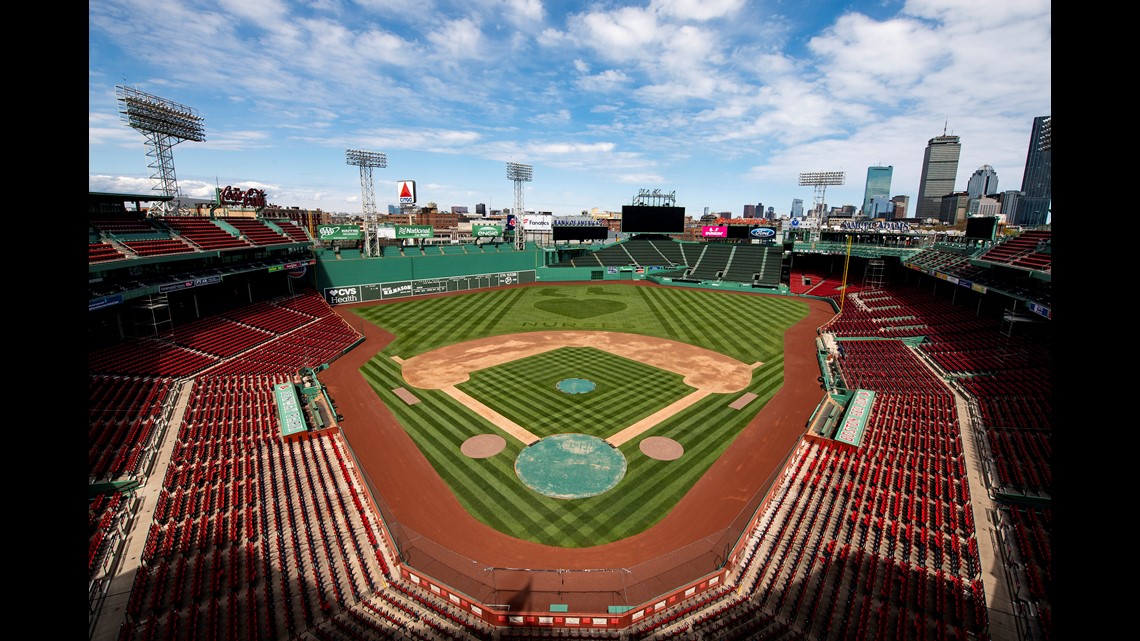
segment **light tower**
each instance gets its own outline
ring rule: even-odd
[[[151,171],[151,179],[157,182],[153,189],[172,199],[158,204],[161,215],[177,214],[181,207],[171,148],[182,140],[205,141],[203,119],[192,108],[121,85],[116,87],[117,100],[121,102],[120,113],[123,122],[144,134],[147,144],[148,167]]]
[[[520,250],[524,249],[525,242],[521,224],[521,215],[523,207],[523,196],[522,183],[532,181],[533,175],[533,166],[511,162],[507,162],[507,177],[513,181],[514,185],[515,243],[515,247]]]
[[[362,197],[362,212],[366,221],[372,221],[376,215],[372,171],[374,167],[386,168],[387,164],[386,154],[382,152],[373,152],[348,149],[346,153],[346,164],[358,166],[360,170]]]
[[[830,185],[843,185],[845,176],[843,171],[826,171],[822,172],[804,172],[799,174],[799,186],[812,186],[814,189],[814,203],[813,211],[817,217],[822,217],[822,209],[825,202],[825,195],[826,187]]]

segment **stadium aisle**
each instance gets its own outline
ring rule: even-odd
[[[132,521],[120,564],[116,567],[108,590],[97,611],[90,616],[96,621],[89,641],[116,641],[124,618],[136,571],[139,566],[154,512],[182,421],[193,384],[185,384],[180,391],[169,425],[165,428],[153,468],[143,483],[135,492],[135,499],[139,501],[139,508]]]

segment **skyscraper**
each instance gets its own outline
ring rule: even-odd
[[[792,202],[791,213],[791,218],[803,218],[803,200],[798,198],[794,198]]]
[[[1042,225],[1046,222],[1051,202],[1051,116],[1041,116],[1034,118],[1021,190],[1023,194],[1018,200],[1017,215],[1014,224],[1026,226]]]
[[[973,173],[968,182],[967,189],[968,196],[971,200],[978,199],[989,195],[998,193],[998,178],[995,170],[989,165],[983,165]]]
[[[938,218],[941,210],[941,201],[943,197],[954,192],[957,167],[961,151],[959,136],[947,135],[945,133],[929,140],[925,151],[915,212],[916,218]]]
[[[862,208],[863,215],[867,217],[873,217],[873,213],[870,208],[872,199],[878,197],[885,198],[889,198],[890,186],[893,173],[893,166],[869,166],[867,172],[867,178]]]

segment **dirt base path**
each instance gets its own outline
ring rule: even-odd
[[[588,548],[559,548],[516,539],[496,531],[468,514],[420,451],[357,370],[395,337],[390,333],[367,322],[343,305],[333,309],[367,339],[319,375],[345,419],[339,425],[372,483],[401,525],[415,534],[401,539],[413,547],[422,536],[484,566],[504,568],[563,568],[567,569],[630,568],[660,558],[662,554],[720,534],[746,509],[753,510],[774,479],[779,466],[806,429],[807,421],[822,397],[815,345],[816,329],[835,316],[830,306],[822,301],[804,299],[810,314],[785,333],[784,385],[711,468],[657,525],[639,534],[615,542]],[[528,582],[518,586],[517,601],[503,597],[511,588],[502,582],[492,587],[501,602],[512,602],[512,610],[546,610],[548,605]],[[584,591],[596,573],[558,574],[566,593],[577,589],[569,583],[581,579]],[[704,568],[691,576],[670,576],[660,582],[667,589],[698,578],[711,570]],[[600,594],[595,611],[604,612],[613,595]],[[421,568],[446,581],[441,568]],[[366,308],[378,302],[352,305]],[[722,556],[726,550],[715,550],[710,553]],[[590,604],[579,597],[574,604]],[[644,282],[633,286],[659,286]]]

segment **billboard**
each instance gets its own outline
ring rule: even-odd
[[[993,216],[986,216],[982,217],[972,217],[967,219],[964,237],[969,238],[988,240],[992,240],[996,237],[997,223],[997,218]]]
[[[553,241],[586,240],[605,240],[608,236],[609,228],[599,225],[583,225],[579,226],[571,225],[566,226],[560,225],[556,225],[553,229]]]
[[[402,204],[413,204],[417,202],[416,189],[415,181],[406,180],[406,181],[397,181],[397,189],[399,201]]]
[[[742,225],[729,225],[729,238],[773,241],[776,236],[776,231],[775,227],[754,225],[750,226]]]
[[[476,238],[485,237],[493,238],[502,236],[503,232],[501,226],[498,225],[472,224],[472,236]]]
[[[728,234],[728,230],[727,226],[702,226],[702,237],[719,238],[726,238]]]
[[[667,206],[623,205],[622,212],[621,232],[626,233],[660,233],[671,234],[684,232],[685,207]]]
[[[395,237],[398,239],[430,239],[434,237],[434,228],[429,225],[397,225],[395,229]]]
[[[546,214],[541,215],[531,214],[524,214],[519,221],[524,230],[531,231],[548,232],[552,230],[552,215]]]
[[[317,227],[317,241],[344,240],[358,240],[363,238],[363,231],[360,226],[352,225],[321,225]]]

